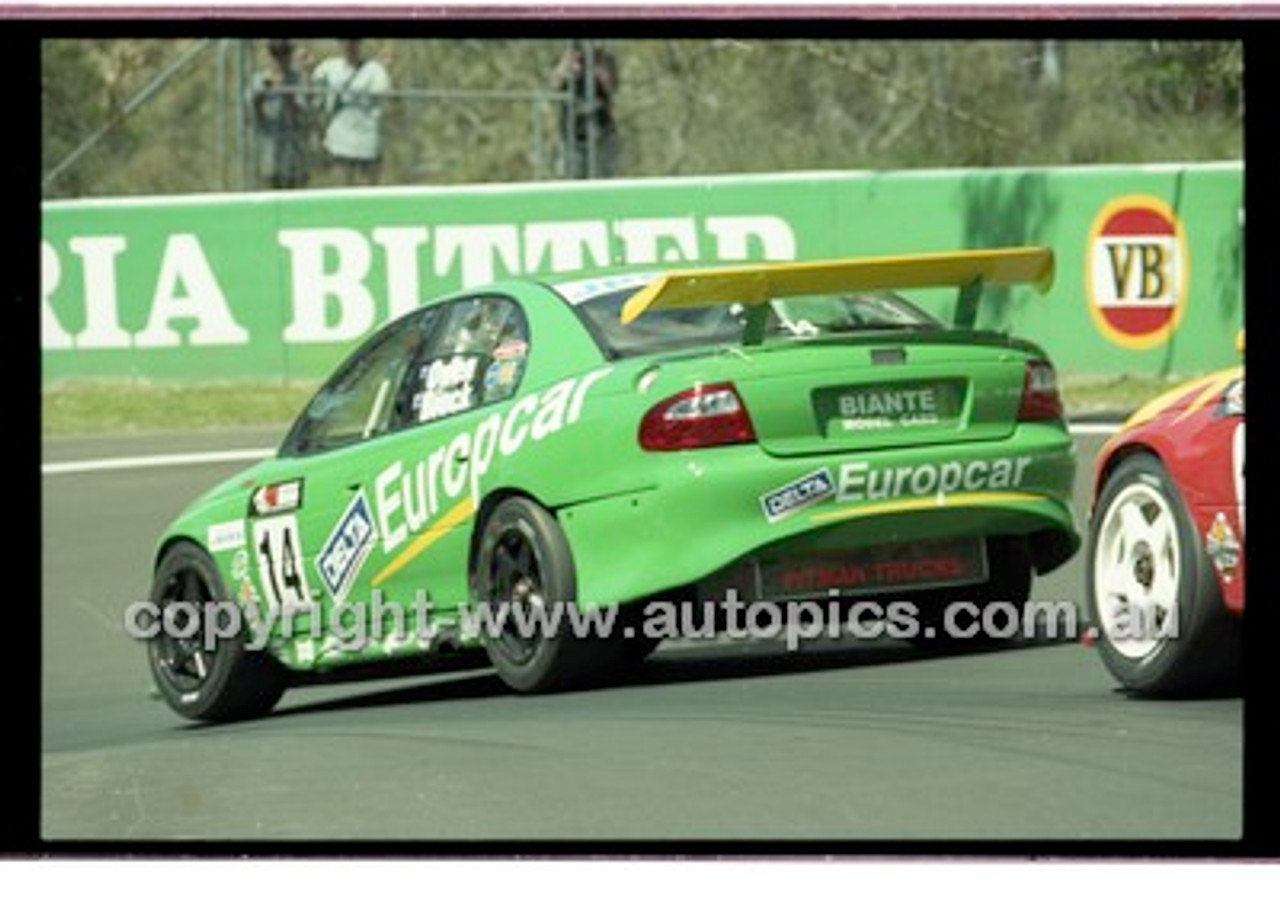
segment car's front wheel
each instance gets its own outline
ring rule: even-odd
[[[224,637],[219,631],[226,617],[217,613],[216,605],[227,597],[219,571],[208,554],[192,543],[178,543],[165,552],[155,572],[151,600],[159,615],[155,634],[147,642],[149,666],[160,695],[175,712],[189,719],[220,722],[256,717],[270,712],[286,689],[285,672],[273,658],[246,648],[243,631]]]
[[[607,635],[575,631],[572,618],[577,590],[575,569],[568,541],[554,516],[539,504],[525,497],[510,497],[495,507],[483,526],[476,555],[474,582],[483,641],[489,658],[500,679],[516,691],[528,693],[548,691],[578,683],[607,665],[616,654]]]
[[[1161,463],[1151,455],[1139,454],[1125,458],[1103,484],[1090,526],[1087,562],[1087,590],[1092,620],[1098,630],[1097,644],[1106,667],[1124,687],[1138,694],[1169,695],[1219,687],[1234,676],[1238,659],[1239,622],[1222,607],[1218,586],[1204,553],[1200,551],[1193,524],[1178,490]]]

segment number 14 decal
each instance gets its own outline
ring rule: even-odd
[[[300,544],[296,518],[292,515],[265,518],[254,523],[254,545],[258,560],[260,581],[270,605],[288,609],[310,607],[312,603],[305,578],[305,567],[300,562]]]

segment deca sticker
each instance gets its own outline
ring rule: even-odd
[[[1190,273],[1190,260],[1182,224],[1172,208],[1157,197],[1130,194],[1107,203],[1094,218],[1086,248],[1085,281],[1090,313],[1098,329],[1112,342],[1131,349],[1146,349],[1165,343],[1178,328],[1184,312]]]
[[[801,509],[806,508],[819,502],[835,492],[835,485],[827,468],[821,468],[760,497],[761,506],[768,521],[772,523],[782,519]]]
[[[347,507],[325,544],[316,560],[316,566],[326,586],[336,603],[343,603],[352,584],[368,556],[374,544],[375,533],[373,520],[366,494],[362,489]]]

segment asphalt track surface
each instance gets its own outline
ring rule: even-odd
[[[1235,840],[1243,824],[1244,702],[1238,697],[1155,703],[1119,692],[1094,652],[1077,641],[1033,641],[992,651],[926,652],[895,640],[811,642],[790,653],[781,642],[669,642],[635,673],[603,688],[548,696],[514,696],[486,669],[295,689],[265,720],[215,727],[185,723],[152,697],[143,649],[123,632],[123,609],[146,595],[153,540],[186,500],[247,464],[240,461],[51,474],[42,476],[42,617],[40,837],[55,849],[62,840],[157,845],[151,841],[317,841],[356,848],[350,840],[419,841],[444,854],[482,846],[590,846],[644,841],[686,850],[708,840],[722,846],[830,844],[868,852],[885,840],[946,850],[951,841],[1052,841]],[[280,435],[259,431],[44,441],[43,463],[268,446]],[[1082,601],[1083,562],[1080,556],[1036,584],[1034,599]],[[1077,509],[1083,522],[1091,465],[1102,437],[1078,437]]]

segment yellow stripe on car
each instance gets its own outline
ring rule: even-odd
[[[415,539],[390,562],[373,576],[371,583],[375,588],[380,585],[455,527],[468,519],[476,511],[472,497],[468,496],[449,510]]]
[[[816,524],[867,516],[942,508],[957,508],[1029,501],[1055,502],[1050,498],[1039,494],[1016,491],[983,491],[969,493],[941,494],[857,505],[852,507],[814,514],[810,520]]]
[[[1209,402],[1233,380],[1243,376],[1243,367],[1238,366],[1233,368],[1207,375],[1175,388],[1151,400],[1133,413],[1123,424],[1127,428],[1150,421],[1167,409],[1186,397],[1198,392],[1198,396],[1179,417],[1179,420],[1195,412]]]
[[[1211,379],[1196,397],[1178,417],[1175,421],[1179,421],[1193,414],[1218,397],[1232,381],[1242,376],[1243,368],[1236,368],[1219,373],[1211,378]]]

